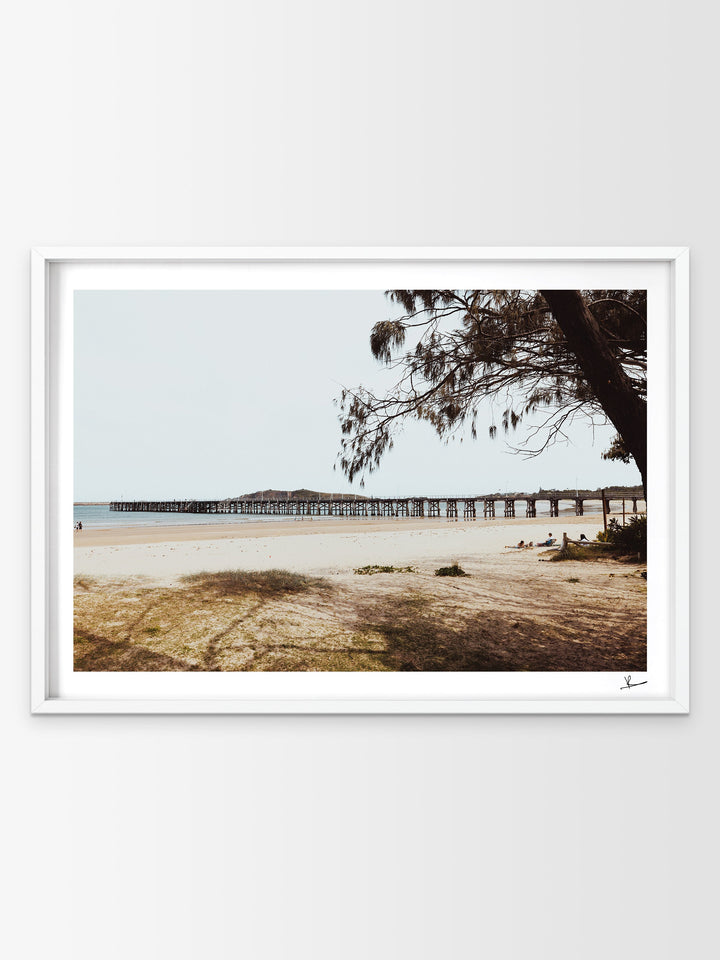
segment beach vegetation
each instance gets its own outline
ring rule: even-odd
[[[75,671],[304,671],[375,671],[640,670],[646,668],[645,645],[647,626],[644,580],[624,577],[624,570],[608,580],[608,567],[601,563],[588,566],[572,591],[551,588],[578,572],[550,566],[545,572],[542,591],[533,580],[518,579],[508,594],[505,565],[487,564],[481,577],[469,577],[460,591],[452,576],[429,582],[420,577],[403,576],[334,578],[304,577],[283,570],[207,573],[168,585],[100,578],[91,591],[78,586],[75,596]],[[578,548],[602,561],[610,547]],[[552,615],[548,617],[548,598],[552,595]]]
[[[85,576],[74,576],[74,586],[83,590],[90,590],[95,586],[97,582],[95,578],[83,575]]]
[[[360,575],[372,575],[384,573],[411,573],[415,572],[414,568],[410,566],[400,567],[373,564],[354,569],[354,573]]]
[[[598,532],[596,541],[580,545],[568,541],[560,550],[547,551],[544,556],[553,561],[565,561],[570,560],[583,562],[594,561],[600,559],[642,562],[647,561],[647,519],[645,515],[631,518],[624,526],[614,518],[610,520],[607,529]]]
[[[563,547],[541,552],[539,559],[544,559],[553,562],[560,562],[569,560],[582,562],[587,561],[596,561],[609,555],[610,551],[604,549],[600,550],[601,544],[592,544],[592,546],[580,546],[569,542]]]
[[[339,401],[342,437],[339,464],[350,481],[376,470],[404,420],[427,420],[441,437],[448,438],[468,424],[472,437],[476,436],[478,414],[484,400],[489,413],[489,435],[495,438],[499,426],[507,434],[538,411],[543,417],[516,449],[528,455],[537,455],[553,443],[566,439],[566,427],[579,417],[613,424],[618,434],[605,455],[613,459],[634,459],[645,487],[647,452],[646,375],[647,293],[641,290],[539,290],[535,291],[429,290],[391,290],[387,295],[401,315],[375,324],[370,335],[370,352],[397,374],[396,383],[382,396],[363,386],[342,390]]]
[[[647,515],[639,515],[630,519],[625,525],[620,524],[615,518],[611,519],[606,530],[597,532],[597,540],[611,545],[620,551],[639,555],[643,559],[647,559]]]
[[[197,588],[203,592],[217,596],[232,597],[245,596],[250,594],[266,598],[302,593],[314,588],[322,588],[327,586],[327,581],[323,578],[314,577],[283,570],[272,569],[263,571],[230,570],[211,573],[206,572],[184,576],[181,581],[188,586]]]
[[[469,576],[460,566],[457,562],[449,566],[441,567],[435,571],[435,576],[442,577],[465,577]]]

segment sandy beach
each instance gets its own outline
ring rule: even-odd
[[[505,545],[540,540],[548,535],[595,538],[599,519],[594,516],[457,522],[433,519],[337,519],[152,528],[130,527],[83,531],[75,534],[76,669],[181,670],[641,670],[645,668],[646,586],[641,567],[606,560],[551,562],[552,553],[543,549],[507,549]],[[435,569],[458,562],[468,577],[437,578]],[[393,567],[395,572],[360,575],[355,571],[369,565]]]
[[[572,538],[578,538],[583,531],[591,540],[602,526],[601,516],[582,517],[498,519],[486,521],[449,521],[442,519],[365,519],[331,518],[283,521],[152,527],[119,527],[75,532],[75,574],[112,577],[141,576],[167,581],[191,573],[236,569],[248,570],[278,568],[313,574],[342,573],[367,564],[405,565],[464,560],[496,561],[507,554],[506,545],[545,540],[549,532],[560,541],[564,530]]]

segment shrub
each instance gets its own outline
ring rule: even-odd
[[[435,576],[464,577],[469,576],[459,565],[458,563],[455,563],[450,566],[438,568],[435,572]]]
[[[327,581],[321,578],[308,576],[284,570],[273,569],[250,571],[230,570],[213,573],[206,572],[184,576],[182,580],[189,586],[204,591],[210,591],[219,596],[230,597],[243,597],[250,594],[268,598],[277,597],[281,598],[288,594],[307,592],[312,589],[324,589],[327,585]]]
[[[600,531],[597,536],[598,541],[611,544],[619,549],[638,554],[645,560],[647,556],[647,515],[642,515],[631,518],[625,526],[620,525],[615,518],[611,519],[606,531]]]

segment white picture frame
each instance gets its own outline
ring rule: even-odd
[[[685,247],[594,248],[39,248],[31,252],[31,671],[31,711],[36,714],[101,713],[568,713],[681,714],[689,712],[689,254]],[[526,674],[512,678],[496,673],[492,685],[473,687],[471,674],[455,680],[432,673],[413,686],[404,675],[385,674],[382,686],[350,685],[335,675],[284,675],[273,682],[228,676],[211,688],[173,681],[163,674],[144,674],[131,692],[110,688],[98,674],[80,691],[63,682],[65,665],[59,651],[71,604],[65,587],[72,564],[63,530],[68,504],[67,470],[68,418],[72,413],[71,330],[72,291],[80,288],[215,289],[215,285],[275,283],[318,289],[356,289],[359,283],[372,283],[371,289],[419,284],[426,274],[451,279],[486,278],[490,270],[510,287],[521,279],[527,289],[539,275],[552,275],[560,287],[585,289],[623,283],[640,288],[646,278],[659,291],[657,316],[649,318],[649,423],[657,441],[649,472],[650,525],[654,509],[662,518],[662,534],[656,539],[648,595],[648,679],[656,681],[623,690],[621,674],[607,674],[606,686],[562,686],[554,674]],[[650,650],[656,650],[651,670]]]

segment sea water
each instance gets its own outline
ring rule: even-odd
[[[292,519],[294,517],[274,516],[254,516],[223,514],[194,514],[188,513],[111,511],[108,504],[74,504],[74,523],[80,521],[84,528],[129,527],[147,527],[207,524],[240,523],[257,520],[271,522]]]

